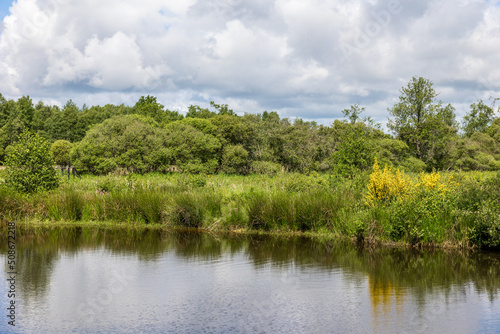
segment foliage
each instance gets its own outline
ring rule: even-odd
[[[383,170],[381,170],[375,157],[375,161],[373,167],[373,172],[370,176],[370,180],[368,184],[368,193],[366,196],[366,204],[374,206],[377,202],[388,203],[397,198],[402,198],[407,197],[412,188],[412,184],[409,178],[405,176],[404,172],[398,169],[394,172],[386,165]]]
[[[216,135],[220,142],[224,145],[243,145],[243,147],[248,147],[250,141],[253,136],[253,129],[244,122],[241,118],[224,114],[222,115],[217,115],[210,119],[211,123],[216,126]]]
[[[115,221],[133,225],[140,224],[160,224],[170,226],[195,227],[207,229],[242,229],[280,231],[310,231],[345,237],[367,242],[384,242],[420,245],[445,245],[459,247],[500,247],[499,223],[500,211],[500,174],[491,172],[449,173],[435,172],[403,177],[411,182],[409,191],[400,191],[403,195],[393,195],[391,200],[375,199],[371,205],[365,205],[370,178],[367,172],[347,179],[334,175],[323,175],[316,173],[309,175],[280,173],[272,177],[264,175],[217,175],[165,174],[155,173],[144,175],[112,176],[88,176],[66,183],[58,189],[33,196],[24,196],[4,187],[0,187],[0,219],[66,221]],[[393,183],[396,173],[393,169],[386,177]]]
[[[21,193],[32,193],[54,189],[59,186],[59,180],[53,167],[54,164],[49,151],[50,144],[44,139],[38,135],[25,131],[19,136],[19,140],[12,145],[12,149],[8,151],[5,162],[7,169],[7,173],[5,181],[7,186],[11,187]]]
[[[58,130],[59,134],[56,139],[61,139],[66,140],[70,142],[76,142],[81,140],[85,135],[85,129],[81,123],[79,116],[79,110],[75,103],[70,99],[63,108],[60,120],[61,120],[59,126],[62,127]]]
[[[69,166],[71,165],[70,158],[70,152],[73,146],[73,144],[68,141],[64,140],[58,140],[53,143],[50,147],[50,154],[52,158],[57,165],[64,166]]]
[[[287,171],[294,172],[306,173],[314,169],[315,155],[318,149],[318,128],[316,124],[312,122],[307,122],[300,120],[296,120],[292,126],[287,120],[282,120],[277,124],[277,130],[272,135],[270,145],[274,153],[278,158],[277,162],[282,164]]]
[[[363,117],[364,108],[356,104],[342,111],[346,120],[337,120],[328,126],[298,119],[283,118],[275,111],[239,116],[226,104],[210,103],[209,107],[190,106],[185,118],[177,112],[167,110],[153,95],[142,96],[133,107],[123,105],[86,106],[78,107],[71,99],[62,107],[46,105],[42,102],[34,104],[29,96],[20,97],[17,101],[5,99],[0,93],[0,164],[4,161],[7,148],[17,141],[19,134],[27,129],[52,142],[64,140],[75,144],[73,150],[81,171],[99,174],[140,172],[186,172],[211,174],[221,172],[236,174],[253,173],[275,175],[281,171],[306,174],[314,172],[335,173],[343,177],[351,177],[369,169],[373,162],[373,157],[377,156],[379,164],[403,169],[407,172],[475,170],[491,171],[500,170],[500,118],[495,118],[492,108],[479,101],[473,104],[462,125],[465,136],[457,136],[457,126],[453,107],[436,100],[437,95],[430,80],[414,77],[401,91],[400,101],[389,110],[393,116],[388,125],[397,138],[384,133],[371,117]],[[102,134],[98,132],[116,121],[116,117],[135,117],[136,121],[126,131],[137,135],[126,135],[109,131]]]
[[[346,124],[347,127],[337,148],[332,156],[335,166],[334,171],[344,176],[350,176],[357,172],[356,171],[368,169],[371,165],[374,157],[374,153],[372,141],[366,139],[370,134],[370,130],[362,123],[356,123],[352,124]]]
[[[491,107],[488,106],[481,100],[478,101],[470,106],[471,110],[463,117],[462,129],[467,137],[471,137],[474,133],[479,132],[484,132],[488,126],[490,126],[493,121],[494,111]]]
[[[184,172],[197,173],[214,174],[218,168],[219,164],[221,145],[220,141],[212,135],[206,134],[192,126],[182,121],[177,121],[167,125],[165,129],[166,138],[165,143],[165,160],[168,165],[175,166]]]
[[[400,164],[409,158],[408,155],[409,148],[407,144],[400,140],[389,138],[382,138],[382,139],[375,141],[374,154],[378,159],[379,162],[383,164],[387,164],[391,166],[395,166]]]
[[[267,161],[254,161],[251,163],[250,170],[251,172],[257,174],[261,174],[274,175],[282,171],[282,166],[276,163],[271,162]]]
[[[149,117],[153,119],[159,123],[167,123],[173,121],[179,120],[183,118],[179,113],[170,111],[168,110],[164,110],[164,106],[157,102],[157,98],[153,96],[147,95],[149,96],[142,96],[134,106],[134,111],[139,114],[145,116]]]
[[[213,123],[206,119],[202,118],[198,118],[186,117],[179,122],[184,123],[186,123],[201,131],[206,134],[211,135],[216,135],[218,128]]]
[[[207,108],[202,108],[196,105],[193,105],[189,106],[188,111],[186,114],[186,118],[197,118],[208,119],[213,117],[217,115],[216,113],[211,111]]]
[[[222,172],[229,174],[246,174],[248,171],[248,158],[249,154],[247,150],[244,149],[242,145],[229,145],[224,148],[222,158]]]
[[[405,200],[409,197],[414,196],[416,192],[434,191],[438,194],[443,194],[453,189],[456,185],[452,176],[444,180],[441,174],[434,171],[430,173],[420,173],[418,177],[413,180],[404,174],[404,172],[397,169],[394,171],[386,165],[382,171],[375,158],[375,161],[368,185],[368,192],[366,196],[366,203],[373,206],[378,202],[383,204],[387,204],[396,199]]]
[[[398,102],[395,106],[389,109],[390,114],[395,117],[389,121],[388,126],[397,136],[397,138],[405,142],[413,155],[427,164],[429,168],[442,168],[447,154],[448,144],[453,138],[456,132],[456,127],[454,109],[451,105],[443,106],[441,101],[435,102],[437,94],[433,88],[433,82],[421,77],[413,77],[409,84],[401,89],[401,95]]]
[[[120,168],[133,172],[142,173],[159,169],[164,165],[166,154],[164,147],[166,142],[166,134],[164,130],[158,127],[153,120],[136,115],[129,115],[125,116],[116,116],[107,120],[88,131],[84,139],[73,147],[70,156],[74,166],[80,170],[100,174],[106,174]]]
[[[475,132],[472,136],[463,138],[455,142],[453,148],[454,152],[453,161],[453,168],[467,171],[474,170],[498,170],[500,157],[498,145],[496,141],[492,137],[485,133],[481,132]]]

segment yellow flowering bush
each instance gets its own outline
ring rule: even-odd
[[[410,193],[413,184],[409,178],[405,176],[404,172],[397,169],[394,173],[390,168],[386,166],[381,171],[376,158],[373,167],[373,172],[370,176],[370,180],[368,186],[368,193],[366,197],[366,203],[369,205],[374,205],[376,201],[388,202],[398,197],[402,197],[406,196]]]
[[[365,199],[367,205],[373,205],[377,202],[387,203],[395,199],[404,199],[415,195],[416,191],[431,192],[437,191],[437,193],[443,195],[452,188],[458,184],[454,182],[452,175],[448,179],[444,179],[441,174],[434,171],[431,173],[421,173],[416,180],[412,180],[403,173],[405,172],[398,169],[394,171],[390,168],[386,166],[381,170],[375,157],[375,162],[373,166],[373,172],[370,176],[368,187],[368,192]]]
[[[417,187],[424,190],[437,190],[441,193],[445,193],[448,189],[446,184],[442,182],[441,174],[437,173],[434,171],[431,173],[421,173],[418,180]],[[450,179],[452,178],[451,176]]]

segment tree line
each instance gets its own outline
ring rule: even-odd
[[[481,100],[474,102],[460,125],[457,121],[454,107],[436,99],[437,95],[430,80],[414,76],[407,85],[400,90],[399,102],[388,109],[391,116],[388,127],[394,135],[386,134],[370,117],[363,117],[365,109],[356,104],[343,111],[345,118],[326,125],[295,119],[280,118],[277,112],[237,115],[228,105],[211,102],[209,107],[190,106],[186,115],[167,109],[152,96],[142,96],[134,106],[116,105],[95,106],[78,108],[71,99],[61,108],[39,102],[35,105],[28,95],[15,100],[6,100],[0,93],[0,164],[24,130],[37,134],[52,144],[50,153],[59,165],[72,165],[84,172],[103,174],[119,170],[142,173],[155,171],[162,172],[174,171],[211,174],[221,172],[231,174],[261,173],[272,174],[283,170],[302,173],[317,172],[330,172],[348,176],[371,167],[376,157],[381,165],[386,164],[413,172],[437,170],[500,170],[500,117],[496,116],[494,107]]]

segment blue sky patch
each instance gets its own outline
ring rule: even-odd
[[[4,20],[2,19],[9,14],[9,8],[12,4],[12,1],[8,0],[0,0],[0,20]]]

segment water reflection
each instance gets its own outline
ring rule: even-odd
[[[384,248],[360,248],[348,243],[297,236],[291,237],[200,233],[192,231],[168,231],[141,229],[71,228],[34,228],[19,227],[17,239],[19,300],[23,306],[19,321],[25,325],[25,332],[137,332],[199,332],[202,328],[209,332],[413,332],[432,332],[457,327],[457,332],[500,330],[500,308],[498,299],[500,286],[500,254],[474,251],[412,250]],[[6,273],[7,232],[1,231],[1,251]],[[147,314],[134,312],[135,303],[148,310]],[[9,330],[5,322],[0,325],[0,333]]]

